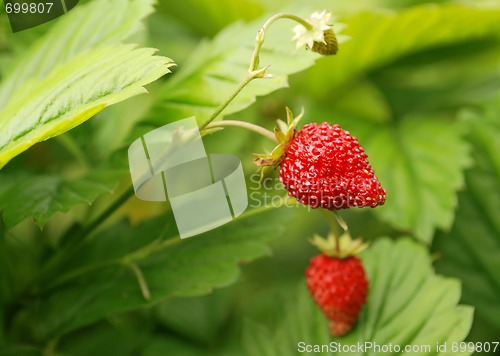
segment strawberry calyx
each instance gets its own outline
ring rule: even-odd
[[[336,237],[334,233],[332,232],[329,233],[326,239],[317,234],[314,235],[310,241],[314,245],[324,254],[327,256],[332,257],[343,259],[348,257],[353,256],[361,252],[368,247],[368,243],[366,243],[360,238],[352,239],[348,231],[346,231],[340,237]]]
[[[287,121],[285,122],[282,120],[278,119],[277,122],[278,127],[274,127],[274,132],[278,145],[269,153],[262,154],[252,153],[255,157],[253,161],[259,168],[263,176],[266,170],[270,167],[278,166],[282,161],[288,146],[295,134],[297,125],[304,113],[303,109],[301,112],[295,119],[290,109],[286,106]]]

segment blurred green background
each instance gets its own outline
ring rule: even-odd
[[[425,251],[424,264],[431,262],[437,273],[460,280],[462,293],[443,294],[445,298],[476,308],[467,342],[500,342],[500,7],[497,1],[358,0],[346,1],[242,0],[184,0],[158,1],[153,12],[142,20],[123,10],[133,2],[113,0],[92,8],[102,28],[88,20],[76,35],[102,45],[106,26],[113,26],[124,35],[116,40],[159,49],[158,55],[169,57],[177,64],[170,74],[147,86],[150,95],[141,95],[115,105],[61,136],[38,144],[15,158],[0,171],[0,209],[3,215],[0,238],[1,298],[0,354],[137,355],[195,355],[288,354],[272,342],[296,344],[316,322],[303,317],[304,328],[287,329],[287,316],[306,312],[294,298],[301,298],[307,261],[318,252],[306,240],[315,233],[326,235],[329,226],[320,212],[301,207],[273,209],[190,240],[174,243],[175,227],[168,204],[143,202],[131,197],[98,226],[91,225],[130,186],[126,152],[133,139],[156,127],[194,114],[201,121],[244,78],[256,31],[269,15],[286,10],[307,17],[313,10],[332,10],[337,22],[348,25],[341,33],[350,37],[335,56],[322,58],[305,50],[296,51],[291,40],[293,23],[284,21],[269,33],[260,63],[269,65],[275,79],[252,82],[224,118],[253,122],[271,130],[277,118],[285,118],[285,105],[297,113],[306,109],[302,122],[336,122],[358,138],[387,193],[387,204],[380,208],[342,211],[353,235],[375,242],[385,236],[396,242],[409,235],[417,251]],[[34,67],[43,62],[59,65],[57,48],[40,59],[33,56],[34,43],[47,39],[59,20],[12,35],[5,14],[0,11],[0,78],[5,84],[11,77],[23,57]],[[251,154],[272,149],[271,144],[253,134],[234,127],[205,137],[207,152],[235,154],[240,157],[249,178],[255,171]],[[154,298],[147,300],[141,295],[132,265],[136,262],[143,271]],[[413,255],[409,252],[409,259],[379,261],[388,274],[403,270]],[[257,208],[264,192],[248,179],[251,208]],[[426,284],[410,269],[403,280],[425,289]],[[451,319],[443,316],[443,328],[435,318],[435,334],[445,333]],[[383,340],[399,339],[399,335],[373,333]],[[73,12],[95,3],[101,0],[80,2]],[[281,197],[285,192],[278,186],[267,194]],[[368,331],[361,325],[348,342]],[[76,54],[81,40],[68,40]],[[282,328],[290,339],[273,337]],[[382,299],[383,310],[398,307]],[[410,306],[418,312],[418,298]]]

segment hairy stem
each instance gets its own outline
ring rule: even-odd
[[[290,19],[295,21],[304,26],[308,30],[312,29],[312,25],[303,19],[295,15],[286,13],[278,13],[269,18],[258,32],[256,37],[254,50],[248,72],[251,73],[257,70],[259,64],[260,58],[259,60],[260,51],[265,39],[265,35],[267,31],[273,23],[280,19]]]
[[[239,84],[239,85],[236,89],[224,102],[220,104],[205,122],[200,125],[199,129],[201,130],[204,128],[214,120],[230,103],[243,89],[247,84],[255,78],[256,77],[248,77]]]
[[[145,300],[149,301],[151,298],[151,294],[149,288],[142,272],[138,266],[134,263],[131,263],[127,266],[131,269],[135,276],[137,280],[142,294]]]
[[[115,266],[130,266],[145,259],[149,256],[166,248],[176,245],[182,241],[178,235],[166,237],[164,230],[157,239],[146,245],[128,253],[126,255],[116,258],[84,266],[84,267],[64,273],[57,278],[51,280],[47,284],[43,286],[43,292],[46,292],[78,278],[86,274],[106,267]],[[245,219],[249,217],[266,211],[272,208],[276,208],[280,206],[265,205],[245,212],[239,219]],[[165,225],[165,229],[167,229],[169,225]]]
[[[83,228],[79,235],[83,238],[88,239],[93,235],[91,233],[97,228],[110,216],[127,201],[134,195],[134,188],[131,186],[125,191],[107,208],[89,224]]]
[[[213,122],[206,126],[207,129],[215,127],[231,126],[236,127],[240,127],[257,133],[275,142],[277,142],[275,135],[270,131],[260,126],[254,124],[241,121],[233,120],[225,120],[223,121]]]
[[[341,216],[337,211],[334,211],[332,212],[337,222],[342,229],[346,232],[348,232],[348,226],[344,219]]]
[[[205,122],[201,124],[200,129],[204,128],[214,120],[231,102],[241,91],[249,83],[256,78],[264,78],[268,66],[258,69],[260,58],[259,60],[260,51],[264,41],[266,33],[273,23],[280,19],[290,19],[299,23],[309,30],[312,28],[312,25],[303,19],[295,15],[286,13],[278,13],[269,18],[258,32],[255,40],[255,44],[247,76],[239,85],[235,90],[224,102],[220,104]]]
[[[335,245],[337,254],[340,255],[340,235],[338,227],[338,223],[337,214],[336,212],[332,212],[332,214],[328,211],[324,209],[321,209],[324,214],[329,222],[330,224],[331,229],[330,230],[335,239]]]

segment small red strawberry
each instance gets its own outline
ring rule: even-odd
[[[329,319],[331,333],[336,336],[341,336],[347,333],[354,325],[362,308],[366,302],[368,283],[364,269],[359,258],[350,254],[357,252],[365,247],[359,240],[351,241],[347,234],[340,239],[353,246],[351,251],[339,254],[339,249],[326,246],[334,241],[332,235],[326,241],[315,235],[314,242],[326,251],[312,258],[305,273],[308,288],[313,298],[324,314]]]
[[[280,166],[280,179],[290,195],[303,204],[316,208],[321,207],[331,210],[347,209],[354,206],[359,207],[374,207],[385,204],[386,193],[375,176],[366,154],[355,137],[351,136],[349,132],[341,129],[339,125],[326,123],[318,124],[314,123],[305,125],[298,133],[294,130],[302,114],[294,119],[292,114],[287,107],[287,123],[278,120],[280,129],[274,129],[278,145],[270,154],[257,154],[254,163],[263,168],[262,172],[270,166]]]
[[[302,203],[315,208],[321,207],[331,210],[345,209],[353,206],[362,207],[374,207],[384,204],[386,199],[386,192],[381,186],[372,169],[362,148],[355,137],[351,136],[349,132],[341,129],[339,125],[326,123],[305,125],[299,132],[294,131],[302,113],[296,119],[287,107],[287,123],[278,120],[279,129],[275,129],[276,140],[278,144],[270,154],[255,154],[254,163],[262,168],[262,175],[267,168],[280,165],[280,178],[290,195]],[[353,327],[366,300],[368,288],[368,282],[360,259],[354,256],[367,246],[360,239],[352,240],[342,219],[335,214],[338,224],[346,231],[342,237],[331,232],[326,240],[316,235],[312,241],[323,253],[312,258],[306,273],[307,285],[313,298],[329,321],[332,334],[342,336]]]
[[[326,122],[321,124],[306,124],[291,140],[286,150],[286,154],[281,164],[280,178],[291,196],[295,198],[300,202],[315,208],[321,207],[331,210],[343,209],[351,207],[374,207],[384,204],[386,197],[386,192],[381,186],[377,179],[364,151],[355,137],[351,136],[349,132],[341,129],[338,124],[332,125]]]

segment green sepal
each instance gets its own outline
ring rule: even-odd
[[[293,114],[290,109],[286,107],[287,120],[286,124],[283,120],[277,120],[277,127],[274,128],[274,133],[278,143],[271,153],[262,154],[252,153],[256,158],[253,159],[254,164],[258,166],[261,174],[261,180],[266,170],[266,167],[278,166],[284,158],[286,150],[290,141],[294,138],[296,126],[304,113],[303,109],[298,117],[294,118]]]
[[[275,127],[274,130],[275,136],[278,142],[284,142],[286,140],[286,136],[285,135],[282,131]]]
[[[310,242],[318,248],[321,252],[330,257],[335,257],[343,259],[358,254],[368,247],[368,244],[364,242],[361,238],[358,238],[353,240],[350,235],[349,232],[345,232],[342,236],[337,239],[331,231],[325,239],[319,235],[315,234]]]

